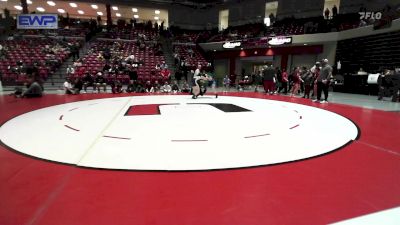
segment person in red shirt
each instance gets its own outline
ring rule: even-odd
[[[299,67],[297,67],[293,75],[293,84],[291,96],[292,97],[297,94],[299,89],[300,89],[300,84],[304,81],[301,78],[300,73],[301,75],[301,71]]]
[[[165,68],[161,70],[160,74],[163,76],[164,80],[170,79],[170,71],[167,69]]]

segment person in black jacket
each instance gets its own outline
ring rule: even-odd
[[[398,102],[399,100],[400,83],[400,69],[397,69],[395,73],[394,74],[390,76],[393,87],[393,91],[392,102]]]
[[[130,81],[137,81],[138,77],[138,74],[136,69],[132,67],[130,67],[129,70],[128,74],[130,79]]]
[[[390,79],[390,72],[389,70],[385,70],[383,74],[379,75],[379,76],[377,81],[379,90],[378,91],[378,100],[382,100],[384,96],[386,91],[390,88],[388,80]]]
[[[275,91],[276,73],[275,68],[274,70],[273,66],[266,66],[264,70],[263,71],[263,83],[265,92],[268,93],[273,94]]]
[[[95,85],[97,88],[99,94],[100,92],[100,87],[103,87],[104,92],[106,92],[106,85],[107,85],[106,81],[101,72],[98,72],[96,77],[95,80]]]
[[[311,88],[312,87],[314,83],[314,79],[313,75],[310,70],[307,70],[307,71],[302,78],[304,82],[303,81],[305,92],[304,90],[304,94],[303,98],[310,98],[310,94]]]
[[[96,87],[94,84],[94,79],[92,75],[88,72],[86,72],[82,80],[83,84],[83,88],[85,93],[87,92],[87,88],[88,86],[92,86],[93,87],[93,91],[95,91]]]

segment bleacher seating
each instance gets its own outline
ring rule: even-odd
[[[144,38],[144,41],[149,41],[156,40],[158,36],[158,32],[157,31],[153,29],[135,28],[120,28],[116,27],[109,31],[104,33],[99,37],[102,37],[112,39],[117,39],[134,40],[139,38],[142,37]]]
[[[25,38],[21,40],[6,40],[0,41],[0,43],[5,49],[2,54],[3,54],[0,60],[0,71],[1,71],[4,84],[20,84],[24,82],[26,77],[26,69],[36,63],[39,75],[44,80],[62,64],[69,56],[69,50],[66,45],[62,46],[62,42],[58,40],[49,38]],[[56,51],[51,50],[53,53],[46,52],[46,45],[48,49],[53,49],[53,47],[57,46]],[[17,69],[16,69],[19,62],[22,65]],[[69,40],[70,43],[77,40]],[[57,63],[53,63],[50,61],[57,61]]]
[[[198,66],[196,65],[202,65],[203,69],[204,68],[208,66],[208,62],[207,61],[201,53],[195,46],[183,45],[175,45],[174,47],[177,54],[184,59],[187,64],[187,67],[190,69],[194,69]],[[190,49],[193,51],[192,56],[189,50]]]
[[[111,55],[110,66],[122,63],[127,56],[134,55],[136,60],[135,64],[139,64],[137,69],[138,75],[138,80],[143,81],[149,80],[153,81],[157,80],[161,81],[165,79],[160,74],[161,70],[156,69],[156,65],[161,65],[165,60],[164,55],[156,55],[149,45],[144,49],[140,49],[135,42],[129,41],[103,40],[98,40],[92,44],[90,52],[82,58],[83,64],[75,69],[74,77],[82,77],[87,72],[94,74],[103,70],[103,68],[106,64],[106,60],[99,57],[105,49],[111,49]],[[110,80],[114,76],[123,83],[127,84],[129,80],[128,71],[124,68],[117,74],[106,74],[106,79]],[[118,48],[116,46],[118,42]]]
[[[54,36],[58,36],[65,37],[63,36],[70,37],[84,37],[89,33],[89,29],[87,28],[68,28],[70,29],[65,29],[47,30],[43,30],[35,29],[37,30],[32,29],[20,31],[21,33],[22,31],[22,35],[37,35]]]

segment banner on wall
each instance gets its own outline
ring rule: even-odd
[[[57,29],[58,27],[58,15],[56,14],[19,14],[21,15],[17,15],[17,29]]]
[[[272,37],[268,38],[268,44],[273,45],[281,45],[288,44],[292,43],[292,37],[282,36],[278,36],[280,37]]]
[[[241,46],[241,42],[237,41],[238,42],[226,42],[223,44],[223,48],[227,49],[231,49],[236,47],[240,47]]]

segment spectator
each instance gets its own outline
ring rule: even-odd
[[[301,78],[300,73],[301,75],[301,71],[299,67],[297,67],[294,72],[293,75],[292,82],[293,80],[293,85],[291,95],[292,98],[295,95],[297,95],[300,88],[300,86],[303,81]]]
[[[278,91],[279,94],[282,90],[284,90],[284,94],[287,94],[288,92],[288,72],[287,74],[286,69],[282,69],[281,81],[281,85]]]
[[[163,78],[169,80],[170,78],[170,72],[167,68],[163,68],[165,69],[162,69],[160,73]]]
[[[269,15],[271,25],[272,24],[275,22],[275,17],[273,13],[271,12]]]
[[[137,93],[145,93],[146,92],[145,89],[141,83],[137,83],[136,90]]]
[[[319,77],[317,79],[317,100],[320,101],[320,103],[326,103],[328,99],[328,94],[329,82],[332,75],[332,68],[328,63],[328,59],[324,59],[323,61],[322,59],[322,69],[321,69]],[[323,100],[321,100],[321,96],[323,90],[325,99]],[[315,101],[317,101],[316,100],[312,100]]]
[[[190,88],[188,83],[185,81],[184,82],[182,85],[181,90],[183,93],[189,93],[190,92]]]
[[[106,72],[110,72],[110,71],[112,67],[107,63],[106,63],[103,68],[102,71],[104,72],[108,71]]]
[[[330,11],[327,7],[324,12],[325,19],[329,19],[330,13]]]
[[[273,94],[275,91],[276,73],[272,65],[270,66],[265,66],[265,68],[263,71],[263,83],[265,92],[268,93]]]
[[[175,73],[175,78],[178,82],[179,81],[182,79],[182,73],[180,69],[177,69]]]
[[[321,67],[319,66],[321,65],[320,62],[316,62],[315,64],[310,70],[313,75],[313,79],[314,81],[312,87],[313,92],[312,97],[313,98],[315,98],[317,95],[317,80],[319,76]]]
[[[33,79],[32,77],[28,77],[27,80],[26,87],[27,85],[27,90],[23,91],[21,95],[17,95],[17,97],[25,97],[29,98],[36,97],[42,97],[43,93],[43,89],[38,82]]]
[[[338,9],[336,5],[334,5],[332,9],[332,17],[335,18],[336,18],[336,17],[338,13]]]
[[[96,77],[95,80],[95,85],[97,89],[98,93],[100,93],[100,87],[103,87],[104,92],[106,92],[106,81],[101,72],[98,72]]]
[[[379,76],[377,81],[379,90],[378,93],[378,100],[382,100],[384,96],[385,92],[388,88],[389,85],[388,84],[387,80],[390,80],[388,79],[387,79],[390,74],[390,72],[389,70],[385,70],[383,74],[379,75]]]
[[[65,94],[75,94],[75,92],[72,86],[72,82],[71,84],[69,77],[68,79],[67,77],[63,85]]]
[[[160,89],[162,93],[170,93],[172,90],[171,86],[167,83],[169,82],[165,82],[163,86],[162,85]]]
[[[311,87],[312,87],[314,82],[313,75],[310,70],[307,70],[307,71],[302,79],[303,79],[304,83],[304,87],[305,89],[303,98],[310,98]]]
[[[174,82],[171,88],[172,89],[172,93],[176,94],[177,93],[180,91],[179,88],[177,81],[174,81]]]
[[[153,91],[151,92],[155,93],[159,93],[161,89],[161,86],[157,80],[154,82],[153,89]]]
[[[393,90],[392,102],[398,102],[399,100],[400,82],[400,69],[396,68],[394,74],[390,76],[391,78],[391,82],[393,85],[393,87],[392,92]]]
[[[132,93],[136,92],[137,86],[137,85],[136,81],[132,80],[130,80],[126,90],[126,92],[131,93]]]
[[[131,67],[129,68],[129,72],[128,74],[131,82],[132,81],[136,81],[138,77],[137,70],[135,68]]]
[[[75,69],[71,66],[73,65],[68,65],[66,72],[66,73],[68,77],[74,74],[75,73]]]
[[[125,61],[130,64],[134,62],[135,58],[135,56],[131,54],[132,55],[130,55],[124,59],[126,60]]]
[[[144,87],[146,93],[153,93],[154,91],[154,90],[153,86],[149,80],[147,81],[146,82],[146,83]]]
[[[94,77],[88,72],[86,72],[82,80],[83,82],[83,86],[85,94],[87,91],[87,87],[91,86],[93,87],[93,91],[97,90],[96,89],[96,87],[94,83]]]
[[[192,48],[190,48],[187,50],[187,54],[188,53],[190,58],[193,58],[194,56],[194,52]]]
[[[223,92],[225,92],[225,93],[229,91],[230,87],[230,80],[228,75],[226,75],[223,80],[223,84],[224,88]]]
[[[79,94],[82,89],[83,85],[81,78],[80,79],[79,77],[75,79],[73,86],[74,89],[76,94]]]
[[[122,87],[122,83],[117,79],[113,79],[115,80],[112,82],[111,83],[111,89],[113,94],[122,93],[123,91]]]

